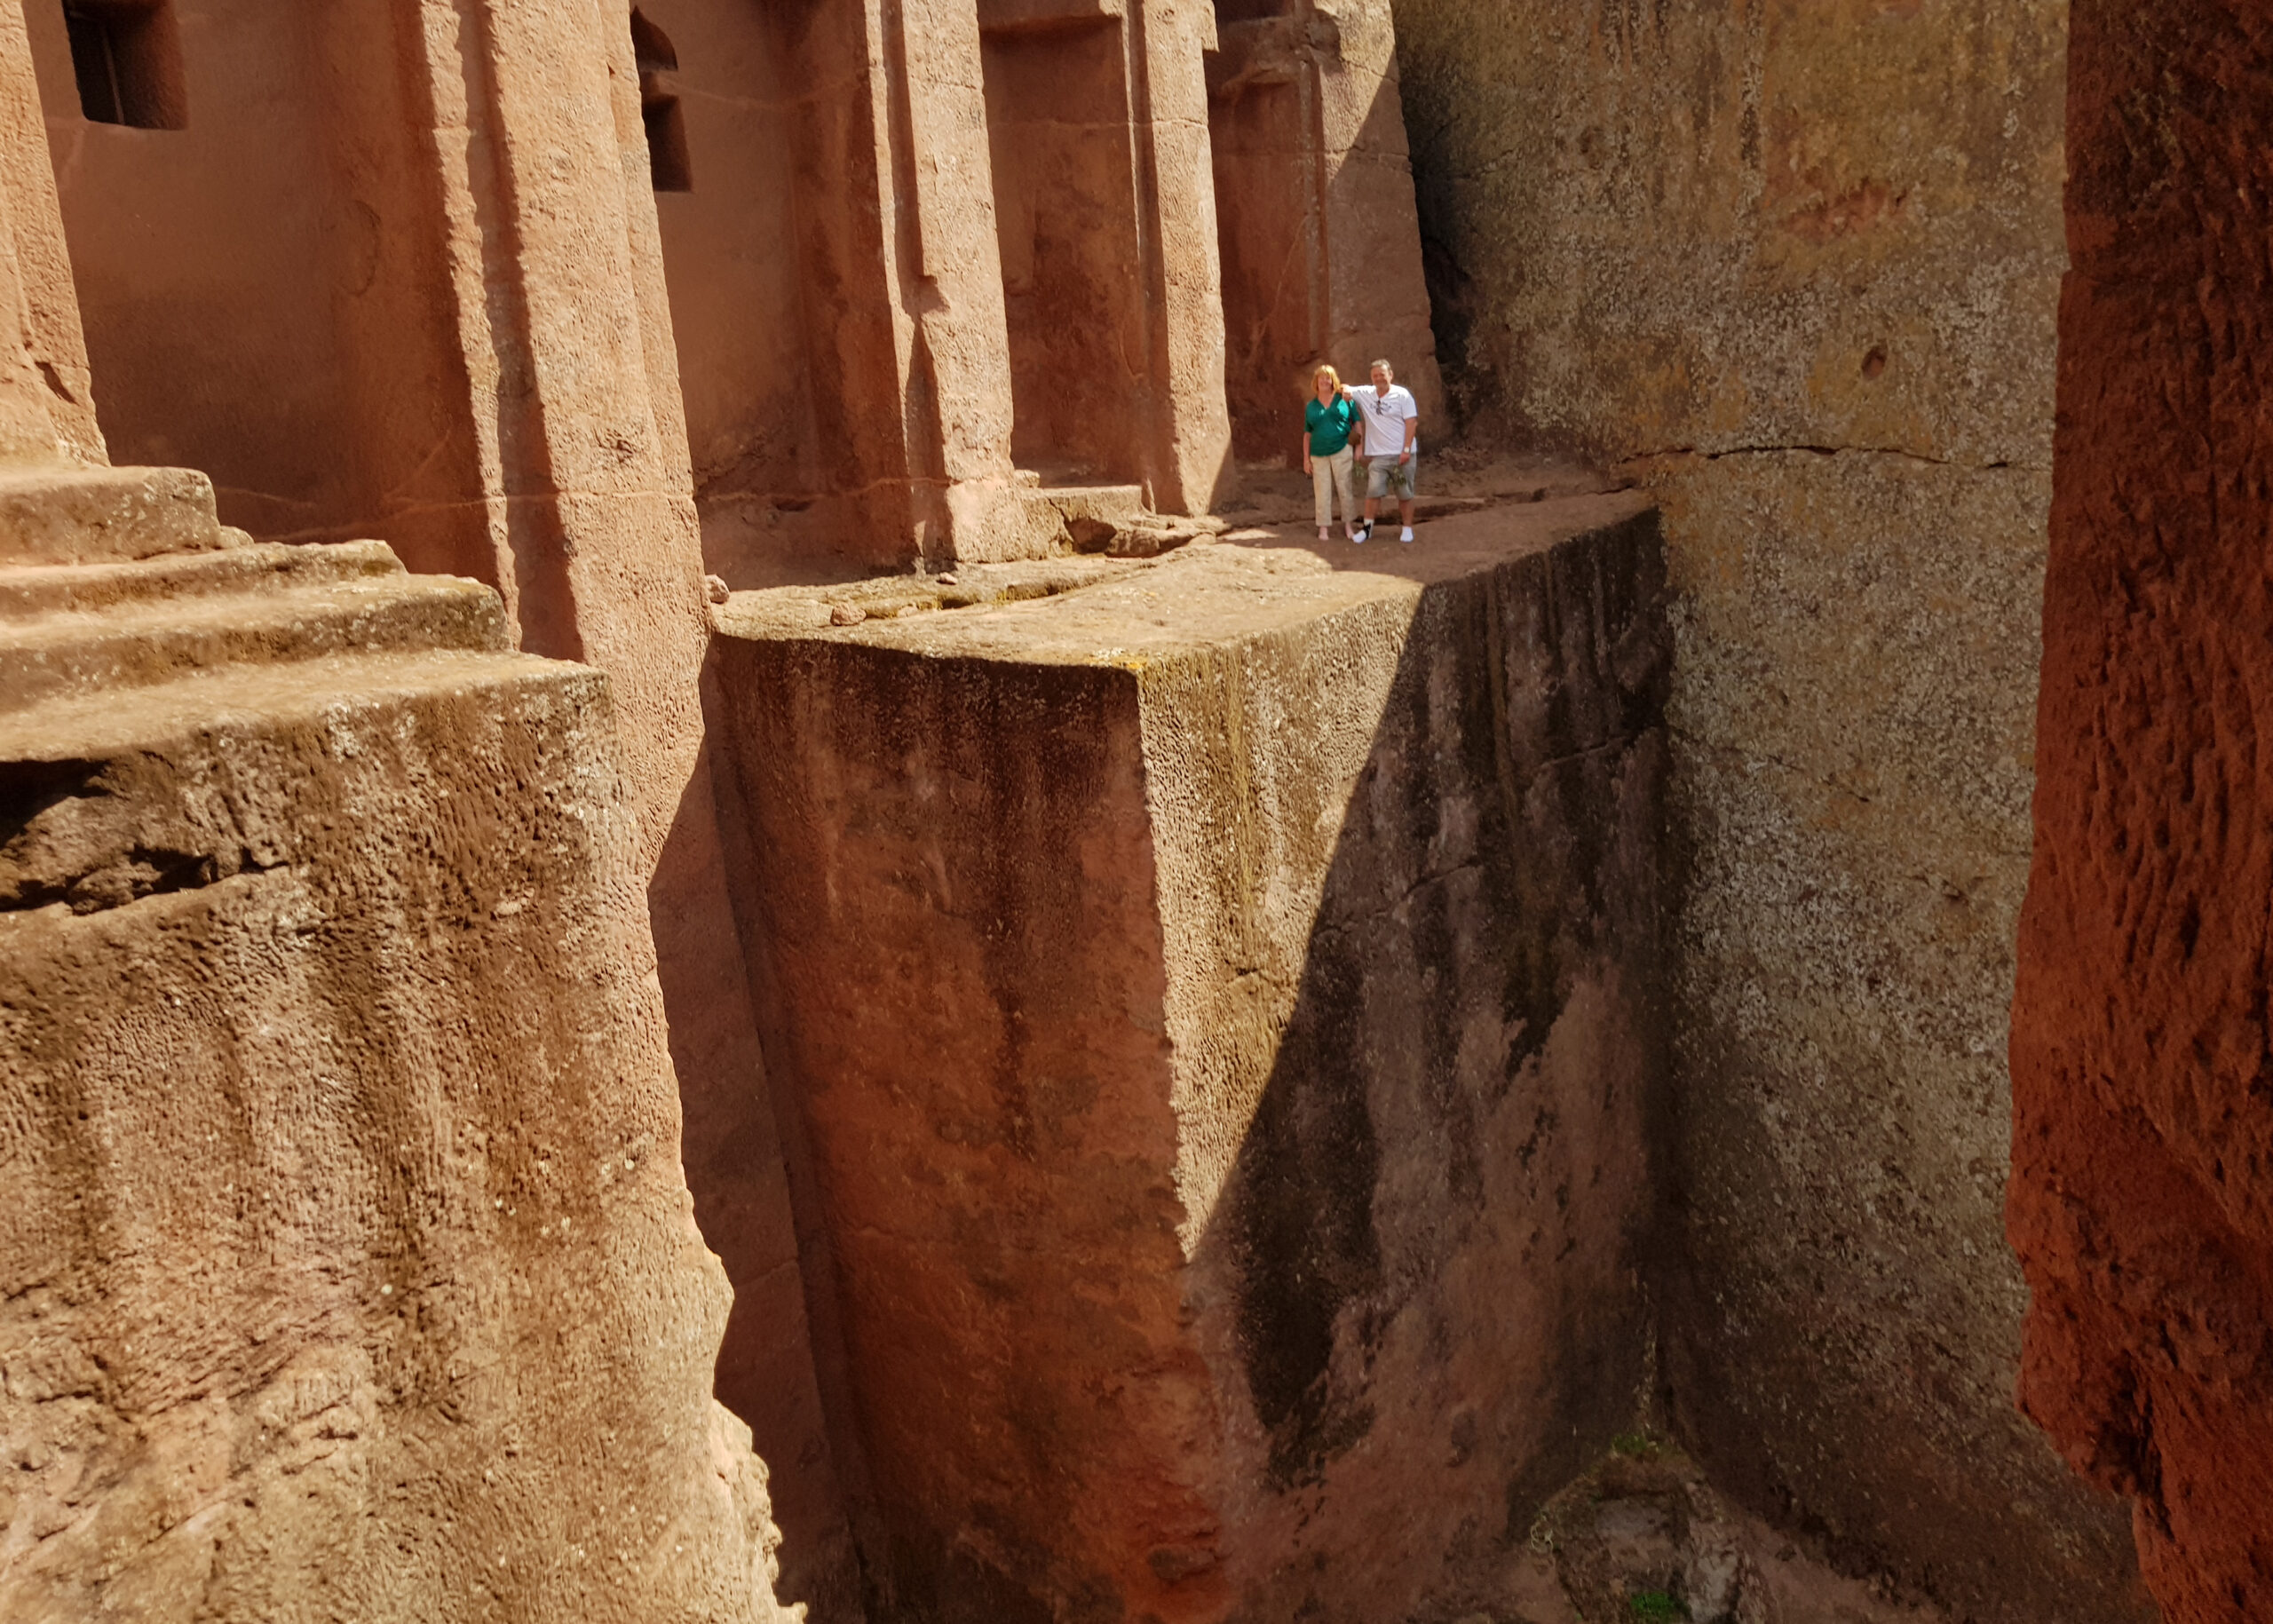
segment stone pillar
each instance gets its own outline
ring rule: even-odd
[[[702,565],[627,4],[621,0],[426,0],[422,32],[440,148],[458,326],[469,378],[496,381],[472,419],[486,436],[487,496],[500,582],[511,579],[523,647],[596,664],[614,679],[638,815],[639,858],[688,1134],[683,1154],[707,1240],[726,1258],[737,1297],[718,1378],[769,1457],[800,1463],[781,1509],[793,1542],[783,1589],[835,1618],[854,1604],[850,1549],[820,1415],[786,1177],[728,900],[730,875],[714,798],[704,716],[705,610]]]
[[[1390,0],[1330,0],[1314,9],[1334,48],[1315,60],[1320,111],[1319,140],[1325,162],[1325,256],[1328,270],[1326,353],[1357,384],[1375,357],[1391,359],[1400,382],[1413,391],[1423,415],[1423,431],[1441,441],[1448,426],[1435,348],[1396,57],[1396,36]]]
[[[42,124],[39,95],[20,6],[0,4],[0,461],[102,463],[107,459],[93,413],[84,346]]]
[[[1300,0],[1281,11],[1220,24],[1220,45],[1209,59],[1211,138],[1222,235],[1232,426],[1240,456],[1284,459],[1293,456],[1295,416],[1315,364],[1330,361],[1350,384],[1363,384],[1371,360],[1387,357],[1422,408],[1424,437],[1443,433],[1445,397],[1437,363],[1388,0]]]
[[[1144,471],[1151,506],[1165,513],[1205,514],[1232,488],[1231,429],[1225,394],[1224,331],[1215,186],[1209,150],[1204,53],[1216,39],[1213,15],[1195,0],[1129,0],[1130,60],[1134,83],[1140,239],[1144,243],[1153,350],[1151,411]]]
[[[1017,556],[1026,526],[1011,466],[1011,406],[1009,345],[988,152],[978,13],[971,0],[872,0],[877,17],[877,68],[883,104],[885,218],[899,218],[902,229],[885,245],[893,265],[894,326],[900,345],[896,405],[907,436],[910,517],[916,554],[944,562],[960,558]]]
[[[615,677],[627,719],[630,772],[642,800],[642,851],[651,864],[661,849],[701,744],[697,677],[704,646],[700,551],[660,268],[626,8],[604,0],[545,4],[530,0],[427,0],[418,12],[419,71],[432,123],[459,367],[470,385],[465,414],[480,446],[476,497],[487,512],[486,558],[455,560],[462,571],[498,584],[530,651],[597,662]]]

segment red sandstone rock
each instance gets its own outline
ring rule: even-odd
[[[1313,366],[1334,362],[1347,384],[1363,384],[1370,360],[1386,355],[1420,402],[1425,439],[1443,435],[1444,392],[1438,373],[1397,67],[1395,30],[1389,0],[1341,0],[1328,6],[1217,6],[1218,49],[1208,56],[1209,122],[1228,347],[1226,368],[1235,442],[1241,456],[1284,461],[1290,454]]]
[[[255,546],[218,524],[204,472],[102,465],[18,6],[0,4],[0,303],[14,327],[0,357],[0,1618],[172,1620],[775,1617],[764,1471],[741,1426],[711,1398],[726,1285],[692,1221],[645,891],[686,872],[679,785],[708,809],[689,719],[701,637],[690,503],[676,546],[654,470],[554,466],[585,495],[557,503],[553,587],[593,570],[614,589],[574,629],[529,608],[524,638],[574,637],[622,657],[637,741],[620,754],[606,676],[510,650],[511,622],[496,595],[470,581],[408,578],[384,545]],[[594,367],[558,335],[597,315],[552,281],[542,298],[587,411],[636,426],[655,404],[645,371]],[[594,172],[624,191],[605,93]],[[661,909],[685,939],[700,907]]]
[[[1086,581],[1019,583],[977,606],[816,625],[816,593],[741,593],[722,616],[721,675],[739,787],[764,860],[739,900],[773,1022],[767,1044],[817,1244],[807,1252],[845,1327],[847,1413],[875,1487],[875,1567],[907,1618],[1386,1620],[1485,1603],[1505,1539],[1630,1415],[1645,1342],[1636,1264],[1652,1201],[1645,1136],[1659,1074],[1657,860],[1665,661],[1652,519],[1632,496],[1603,495],[1448,520],[1379,573],[1335,567],[1303,549],[1186,548],[1149,566],[1088,559]]]
[[[2012,1045],[2016,1121],[2008,1231],[2032,1286],[2020,1398],[2079,1470],[2134,1497],[2142,1566],[2172,1624],[2255,1624],[2273,1614],[2273,1055],[2268,1052],[2269,891],[2273,891],[2273,766],[2262,746],[2273,677],[2273,596],[2265,565],[2272,511],[2273,277],[2265,153],[2273,149],[2273,9],[2252,0],[2202,0],[2147,8],[2087,0],[2073,12],[2070,118],[2070,274],[2062,307],[2059,429],[2039,733],[2036,853],[2024,921]]]
[[[0,1618],[178,1620],[770,1619],[764,1474],[741,1428],[709,1396],[726,1284],[693,1225],[677,1153],[679,1120],[636,857],[636,807],[616,757],[606,677],[511,651],[495,595],[467,581],[409,578],[379,543],[332,547],[246,547],[76,568],[0,561]]]

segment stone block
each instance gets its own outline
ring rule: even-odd
[[[4,1517],[31,1535],[0,1570],[0,1618],[178,1620],[776,1619],[764,1470],[710,1389],[729,1291],[693,1224],[678,1155],[679,1117],[608,679],[594,670],[505,652],[495,596],[468,582],[407,578],[383,548],[239,549],[226,566],[172,557],[83,573],[15,569],[0,728],[0,1436],[9,1450]]]
[[[397,574],[391,577],[307,582],[297,591],[242,596],[215,596],[117,606],[98,615],[65,611],[0,622],[0,712],[65,691],[147,684],[178,675],[253,664],[275,664],[352,651],[455,649],[495,652],[510,646],[504,613],[495,593],[471,581]]]
[[[248,543],[219,551],[165,556],[148,560],[83,565],[0,565],[0,621],[19,621],[45,614],[96,612],[116,606],[202,599],[221,596],[262,596],[311,585],[369,582],[404,575],[403,565],[384,542],[360,541],[325,545]]]
[[[1478,513],[1430,528],[1428,545],[1321,558],[1302,548],[1199,544],[1152,563],[1116,563],[1052,596],[870,617],[847,627],[744,593],[720,613],[721,728],[759,860],[740,898],[807,1226],[830,1260],[814,1277],[843,1328],[846,1389],[884,1541],[871,1560],[901,1618],[1391,1619],[1480,1588],[1539,1504],[1633,1414],[1648,1341],[1637,1265],[1652,1213],[1648,1146],[1662,1058],[1658,844],[1667,654],[1654,516],[1628,495]]]
[[[1117,20],[1126,15],[1126,0],[981,0],[977,12],[981,31],[993,32],[1026,28],[1052,28]]]
[[[0,472],[0,562],[67,563],[140,558],[161,553],[223,547],[232,539],[218,524],[212,484],[205,474],[185,467],[93,467],[30,468]]]

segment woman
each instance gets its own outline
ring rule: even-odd
[[[1349,398],[1334,367],[1321,364],[1313,376],[1314,397],[1306,403],[1303,466],[1313,479],[1316,519],[1320,543],[1329,541],[1333,495],[1338,492],[1345,531],[1353,542],[1358,540],[1352,480],[1354,456],[1351,440],[1360,425],[1358,409]]]

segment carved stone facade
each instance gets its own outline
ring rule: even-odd
[[[97,432],[19,11],[0,15],[0,100],[10,120],[0,260],[8,281],[0,509],[0,1161],[11,1213],[0,1234],[0,1433],[7,1451],[0,1615],[11,1619],[683,1617],[776,1620],[764,1474],[744,1427],[712,1398],[709,1367],[729,1290],[689,1216],[663,1013],[644,914],[638,808],[620,755],[608,679],[590,669],[516,651],[499,596],[467,580],[408,576],[384,544],[265,545],[219,522],[202,472],[108,464]]]
[[[1152,0],[987,4],[463,0],[295,7],[260,0],[10,3],[4,170],[16,331],[0,399],[1,537],[7,598],[12,1100],[4,1153],[39,1194],[9,1263],[9,1418],[38,1479],[13,1501],[41,1554],[0,1576],[0,1615],[109,1604],[151,1584],[221,1617],[341,1602],[360,1616],[764,1614],[772,1544],[762,1473],[701,1376],[756,1431],[788,1541],[781,1595],[838,1620],[865,1605],[853,1529],[870,1487],[844,1409],[833,1291],[805,1278],[828,1243],[796,1212],[734,915],[753,875],[713,783],[710,588],[1057,556],[1103,534],[1182,536],[1234,487],[1217,207],[1210,9]],[[1306,83],[1376,116],[1367,134],[1287,126],[1283,168],[1312,175],[1374,139],[1366,229],[1404,272],[1377,322],[1302,318],[1263,364],[1290,374],[1328,354],[1355,373],[1386,333],[1424,392],[1435,378],[1381,7],[1354,54],[1313,21]],[[341,1540],[395,1537],[361,1497],[437,1414],[471,1426],[406,1510],[440,1565],[383,1580]],[[1284,273],[1319,302],[1340,200],[1323,194]],[[321,1457],[325,1487],[292,1510],[258,1485]],[[120,1567],[115,1541],[181,1524],[201,1531]],[[73,1228],[70,1190],[152,1224]],[[734,1291],[725,1299],[677,1205],[685,1194]],[[298,946],[278,973],[249,943],[281,930]],[[183,1090],[160,1111],[154,1067]]]
[[[2263,999],[2244,701],[2264,638],[2252,343],[2262,313],[2264,24],[2239,0],[2077,10],[2059,440],[2051,416],[2063,4],[1579,7],[1528,1],[1312,0],[0,0],[0,1620],[782,1620],[823,1624],[1365,1624],[1585,1617],[1807,1618],[1788,1537],[1881,1583],[1840,1617],[2142,1619],[2117,1502],[2078,1485],[2009,1405],[2011,1377],[2076,1467],[2135,1501],[2149,1575],[2176,1618],[2235,1624],[2268,1588]],[[1280,494],[1311,368],[1382,356],[1420,398],[1437,478],[1517,464],[1487,497],[1424,484],[1425,546],[1313,547]],[[2045,503],[2055,515],[2036,856],[2013,1035],[2021,1141],[2008,1214],[2035,1305],[2004,1247],[2004,1020],[2024,852]]]
[[[1232,404],[1282,416],[1320,358],[1355,374],[1386,347],[1430,405],[1437,392],[1385,3],[1275,12],[1139,0],[642,1],[638,7],[352,4],[303,16],[261,0],[166,0],[178,36],[182,127],[152,131],[83,117],[62,9],[42,1],[29,14],[62,202],[111,432],[127,456],[210,471],[226,519],[277,540],[379,535],[416,568],[456,570],[499,587],[527,635],[567,651],[595,604],[573,581],[642,535],[685,524],[679,464],[690,463],[709,568],[740,588],[828,567],[1045,556],[1065,533],[1054,487],[1108,487],[1121,510],[1204,515],[1233,487]]]

